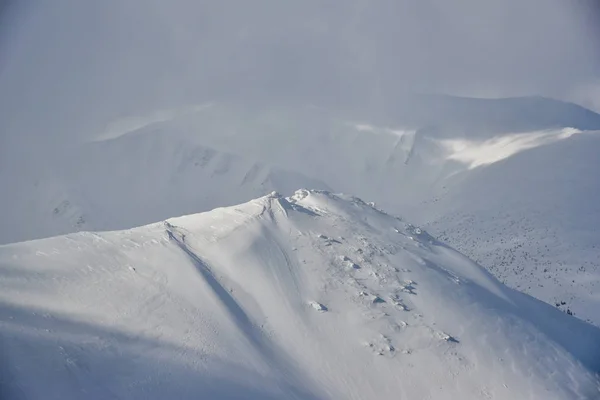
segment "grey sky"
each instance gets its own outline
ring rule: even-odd
[[[407,91],[440,92],[479,96],[544,95],[576,101],[600,109],[600,61],[599,8],[594,1],[540,0],[348,0],[340,1],[222,0],[206,1],[114,0],[92,1],[69,0],[31,1],[25,6],[3,8],[0,44],[0,123],[3,139],[21,137],[54,138],[95,133],[102,125],[119,118],[223,98],[250,102],[293,101],[321,103],[338,107],[373,107],[392,100],[397,93]]]

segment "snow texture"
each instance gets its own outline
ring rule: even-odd
[[[597,399],[600,395],[600,330],[547,304],[505,286],[484,269],[429,235],[426,231],[387,214],[354,197],[301,189],[287,199],[276,193],[239,205],[181,217],[128,230],[98,233],[82,232],[52,238],[0,246],[0,388],[3,398],[20,399],[162,399],[166,398],[263,399]]]

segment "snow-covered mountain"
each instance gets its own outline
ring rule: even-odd
[[[2,352],[0,389],[3,397],[35,399],[74,398],[202,398],[255,399],[474,398],[593,399],[600,395],[600,329],[503,285],[482,268],[421,230],[356,198],[301,189],[288,199],[274,194],[232,207],[172,219],[129,230],[99,233],[83,232],[47,239],[0,246],[0,328]]]
[[[600,130],[600,115],[590,110],[575,104],[537,96],[486,99],[437,95],[400,96],[396,102],[390,102],[385,105],[386,110],[384,114],[388,116],[388,123],[400,123],[420,127],[429,126],[455,135],[461,133],[473,137],[483,138],[507,133],[536,131],[569,127],[581,130]]]
[[[565,311],[573,312],[580,318],[600,324],[600,246],[598,228],[600,224],[600,205],[594,199],[600,195],[600,181],[594,177],[600,169],[600,131],[579,134],[522,152],[497,162],[462,172],[445,181],[423,208],[423,213],[415,211],[415,219],[439,238],[447,242],[483,265],[506,284],[558,306]]]
[[[416,96],[387,105],[391,109],[334,111],[315,106],[281,105],[265,107],[214,102],[127,119],[111,125],[95,142],[80,143],[39,164],[4,168],[0,183],[8,188],[0,213],[8,228],[0,231],[0,243],[45,237],[81,230],[111,230],[128,228],[171,217],[238,203],[275,190],[288,193],[298,187],[312,187],[356,194],[388,211],[408,217],[480,263],[503,282],[600,326],[600,251],[597,240],[600,223],[600,205],[592,200],[600,194],[599,168],[600,116],[579,106],[542,98],[523,98],[492,100],[456,98],[447,96]]]
[[[321,109],[247,111],[220,107],[179,122],[212,146],[246,154],[281,165],[291,165],[306,176],[317,176],[334,189],[368,198],[386,210],[410,217],[478,261],[504,282],[596,324],[600,324],[600,286],[600,251],[597,240],[600,223],[600,204],[589,200],[600,196],[600,182],[595,178],[599,169],[600,133],[599,115],[574,105],[538,98],[491,100],[433,97],[414,100],[418,105],[406,106],[417,115],[399,111],[397,122],[384,125],[346,116],[333,115]],[[200,133],[193,126],[211,127]]]
[[[292,191],[301,186],[329,189],[320,179],[309,178],[293,171],[275,167],[269,164],[193,143],[171,130],[163,131],[150,128],[141,134],[132,134],[106,140],[87,143],[76,143],[61,152],[58,156],[45,159],[40,168],[9,168],[0,174],[3,187],[10,187],[3,199],[2,219],[7,229],[0,230],[0,244],[46,237],[82,230],[112,230],[129,228],[174,216],[209,210],[217,207],[231,205],[277,190]]]

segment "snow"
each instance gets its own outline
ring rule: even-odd
[[[412,218],[422,224],[436,236],[447,242],[487,268],[497,277],[510,286],[526,292],[551,304],[566,302],[560,309],[573,311],[580,318],[600,325],[599,281],[600,269],[598,246],[598,227],[600,223],[600,209],[594,199],[600,192],[600,182],[591,176],[600,168],[599,159],[595,155],[600,147],[600,135],[596,132],[588,132],[520,153],[500,162],[459,174],[445,182],[446,189],[441,190],[432,202],[424,207],[422,212],[415,210]]]
[[[97,233],[83,232],[45,239],[0,246],[0,329],[2,352],[2,394],[11,398],[44,399],[61,398],[141,398],[316,399],[479,398],[596,399],[600,394],[600,329],[503,285],[484,269],[419,228],[371,207],[358,198],[321,191],[299,190],[293,196],[269,195],[243,204],[176,218],[132,229]],[[343,267],[349,259],[361,265],[359,269]]]
[[[172,217],[233,205],[275,191],[287,194],[301,186],[350,193],[363,197],[378,208],[408,218],[478,262],[506,284],[600,326],[600,263],[598,241],[600,206],[594,200],[600,193],[599,168],[600,116],[576,105],[540,98],[520,98],[493,100],[422,96],[413,99],[390,118],[377,117],[360,110],[341,112],[281,103],[273,108],[214,102],[160,111],[140,117],[124,118],[111,125],[103,137],[90,143],[74,143],[54,158],[51,153],[40,157],[39,163],[6,163],[0,171],[0,184],[5,188],[0,216],[6,228],[0,231],[0,243],[9,243],[86,230],[110,230],[125,229]],[[352,256],[352,262],[361,267],[361,262]],[[408,235],[418,239],[417,231]]]
[[[315,310],[323,312],[326,311],[328,311],[327,307],[320,303],[313,301],[311,301],[310,304]]]
[[[572,135],[582,133],[578,129],[566,128],[561,130],[555,131],[530,132],[519,134],[508,134],[481,141],[475,141],[455,139],[447,139],[441,141],[442,145],[447,148],[448,152],[447,159],[458,161],[467,165],[469,169],[498,162],[525,150],[531,149],[561,140],[570,138]]]
[[[0,181],[6,187],[11,187],[4,197],[4,207],[0,212],[5,225],[12,228],[0,230],[0,244],[40,238],[82,230],[112,230],[130,228],[174,216],[209,210],[218,207],[232,205],[274,190],[291,191],[300,186],[328,189],[327,185],[316,178],[311,178],[294,171],[197,144],[174,131],[151,130],[107,140],[75,145],[64,154],[47,159],[40,170],[17,166],[0,172]]]

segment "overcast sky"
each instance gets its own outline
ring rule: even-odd
[[[391,100],[399,92],[438,92],[489,97],[523,95],[543,95],[576,101],[600,111],[600,8],[594,0],[342,0],[338,1],[226,0],[111,0],[93,1],[71,0],[32,0],[18,6],[16,0],[0,9],[0,124],[2,139],[43,135],[49,138],[88,134],[115,119],[219,99],[269,103],[283,100],[332,104],[343,108],[345,104],[372,106]]]

